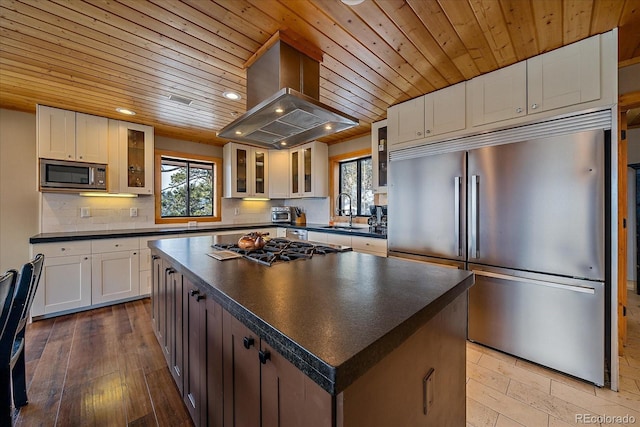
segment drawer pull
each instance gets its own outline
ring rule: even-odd
[[[270,359],[270,352],[268,351],[259,350],[259,359],[262,364],[266,364],[269,359]]]
[[[62,247],[61,250],[62,251],[66,251],[66,248]]]
[[[254,338],[250,337],[244,337],[243,342],[244,347],[247,349],[254,345],[255,341]]]

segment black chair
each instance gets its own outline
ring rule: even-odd
[[[26,391],[26,378],[24,348],[25,342],[25,329],[29,316],[30,307],[36,292],[42,270],[45,255],[38,254],[32,261],[24,265],[21,270],[6,324],[0,340],[0,376],[3,380],[1,384],[0,399],[2,404],[0,423],[2,419],[8,420],[10,426],[12,421],[11,398],[12,394],[15,408],[20,408],[28,403]]]
[[[12,269],[7,271],[0,276],[0,336],[2,336],[8,317],[15,290],[16,283],[18,274],[17,271]]]
[[[0,342],[4,341],[4,333],[9,314],[14,296],[18,274],[16,270],[9,270],[0,277]],[[0,402],[2,406],[0,410],[0,425],[11,425],[11,413],[10,374],[10,370],[0,369]],[[10,348],[6,349],[2,348],[2,351],[8,354],[0,356],[2,360],[10,358]]]

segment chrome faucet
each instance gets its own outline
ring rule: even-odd
[[[349,202],[349,209],[348,213],[349,219],[349,227],[352,227],[353,216],[353,209],[351,196],[347,193],[343,192],[337,196],[336,201],[336,214],[339,215],[346,215],[346,210],[344,209],[340,209],[340,204],[341,198],[342,196],[346,196],[348,198]]]

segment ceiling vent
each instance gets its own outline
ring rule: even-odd
[[[188,106],[190,106],[193,101],[189,99],[175,95],[170,95],[169,98],[169,100],[175,102]]]
[[[319,69],[323,53],[308,49],[308,43],[299,43],[278,31],[245,65],[247,69],[247,112],[221,130],[217,135],[221,138],[272,148],[290,147],[302,144],[358,125],[358,120],[319,102]],[[303,48],[304,52],[291,45]]]

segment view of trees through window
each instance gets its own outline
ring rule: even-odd
[[[214,210],[214,196],[213,191],[215,180],[214,168],[212,163],[199,162],[162,157],[161,166],[161,217],[198,217],[213,216]]]
[[[360,216],[370,216],[370,206],[374,205],[372,174],[372,162],[371,157],[367,157],[354,160],[346,161],[340,163],[339,174],[339,192],[350,194],[353,207],[353,214]],[[347,197],[341,197],[339,204],[339,208],[348,213],[351,208]]]

